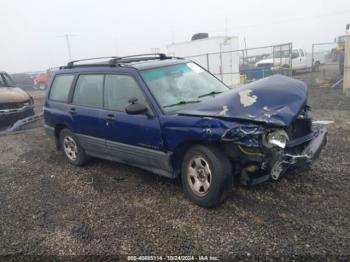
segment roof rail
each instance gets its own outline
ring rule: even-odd
[[[162,53],[151,53],[149,54],[142,54],[126,56],[122,57],[117,57],[113,58],[108,62],[112,65],[114,65],[120,63],[127,63],[143,61],[152,60],[163,60],[170,59],[173,57],[168,57],[166,54]]]
[[[182,59],[180,58],[174,57],[170,57],[163,53],[153,53],[149,54],[145,54],[133,55],[121,57],[114,56],[100,57],[91,58],[75,60],[68,62],[66,66],[63,66],[59,68],[61,69],[77,67],[98,66],[116,66],[120,64],[124,64],[128,63],[144,61],[153,60],[163,60],[175,58],[178,59]],[[109,59],[109,61],[105,61],[100,63],[76,64],[78,62],[95,60],[99,60],[97,59]]]
[[[97,60],[100,59],[114,59],[118,57],[115,56],[109,56],[105,57],[99,57],[91,58],[83,59],[75,60],[68,62],[66,68],[70,68],[74,66],[75,63],[83,61]]]

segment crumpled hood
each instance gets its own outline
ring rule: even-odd
[[[0,87],[0,103],[10,103],[14,102],[14,103],[27,101],[28,100],[30,99],[29,95],[24,91],[22,89],[14,87]]]
[[[185,115],[211,117],[217,117],[235,120],[250,121],[272,125],[288,127],[293,122],[307,102],[307,87],[304,82],[281,75],[275,75],[270,77],[236,88],[200,103],[189,106],[185,109],[178,111],[178,114]]]

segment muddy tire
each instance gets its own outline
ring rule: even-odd
[[[181,174],[183,189],[186,196],[195,203],[200,206],[210,208],[217,206],[226,200],[233,188],[233,179],[231,163],[225,154],[217,148],[213,146],[207,146],[200,145],[190,148],[186,153],[182,165]]]
[[[72,164],[78,166],[84,165],[85,164],[89,161],[89,157],[87,156],[78,139],[69,129],[63,129],[60,133],[59,139],[60,145],[61,148],[64,154],[66,159]]]

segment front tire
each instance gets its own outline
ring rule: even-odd
[[[181,175],[182,177],[182,182],[185,195],[193,202],[200,206],[209,208],[217,206],[226,200],[232,190],[233,184],[233,179],[231,163],[226,155],[216,147],[212,146],[197,145],[189,149],[185,155],[182,165]]]
[[[63,129],[60,133],[60,145],[64,153],[65,157],[68,161],[69,162],[74,165],[79,166],[83,165],[87,163],[89,159],[81,145],[77,137],[68,129]]]

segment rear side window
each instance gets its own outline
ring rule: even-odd
[[[129,103],[128,101],[133,98],[137,98],[138,102],[146,105],[145,98],[139,86],[135,80],[131,76],[123,75],[107,75],[105,82],[105,108],[112,110],[119,111],[125,111],[125,109]]]
[[[77,82],[73,98],[73,104],[91,107],[103,107],[103,87],[104,75],[80,75]]]
[[[74,78],[74,75],[57,75],[54,80],[50,91],[50,96],[48,97],[52,100],[63,102],[68,102],[70,89]]]

